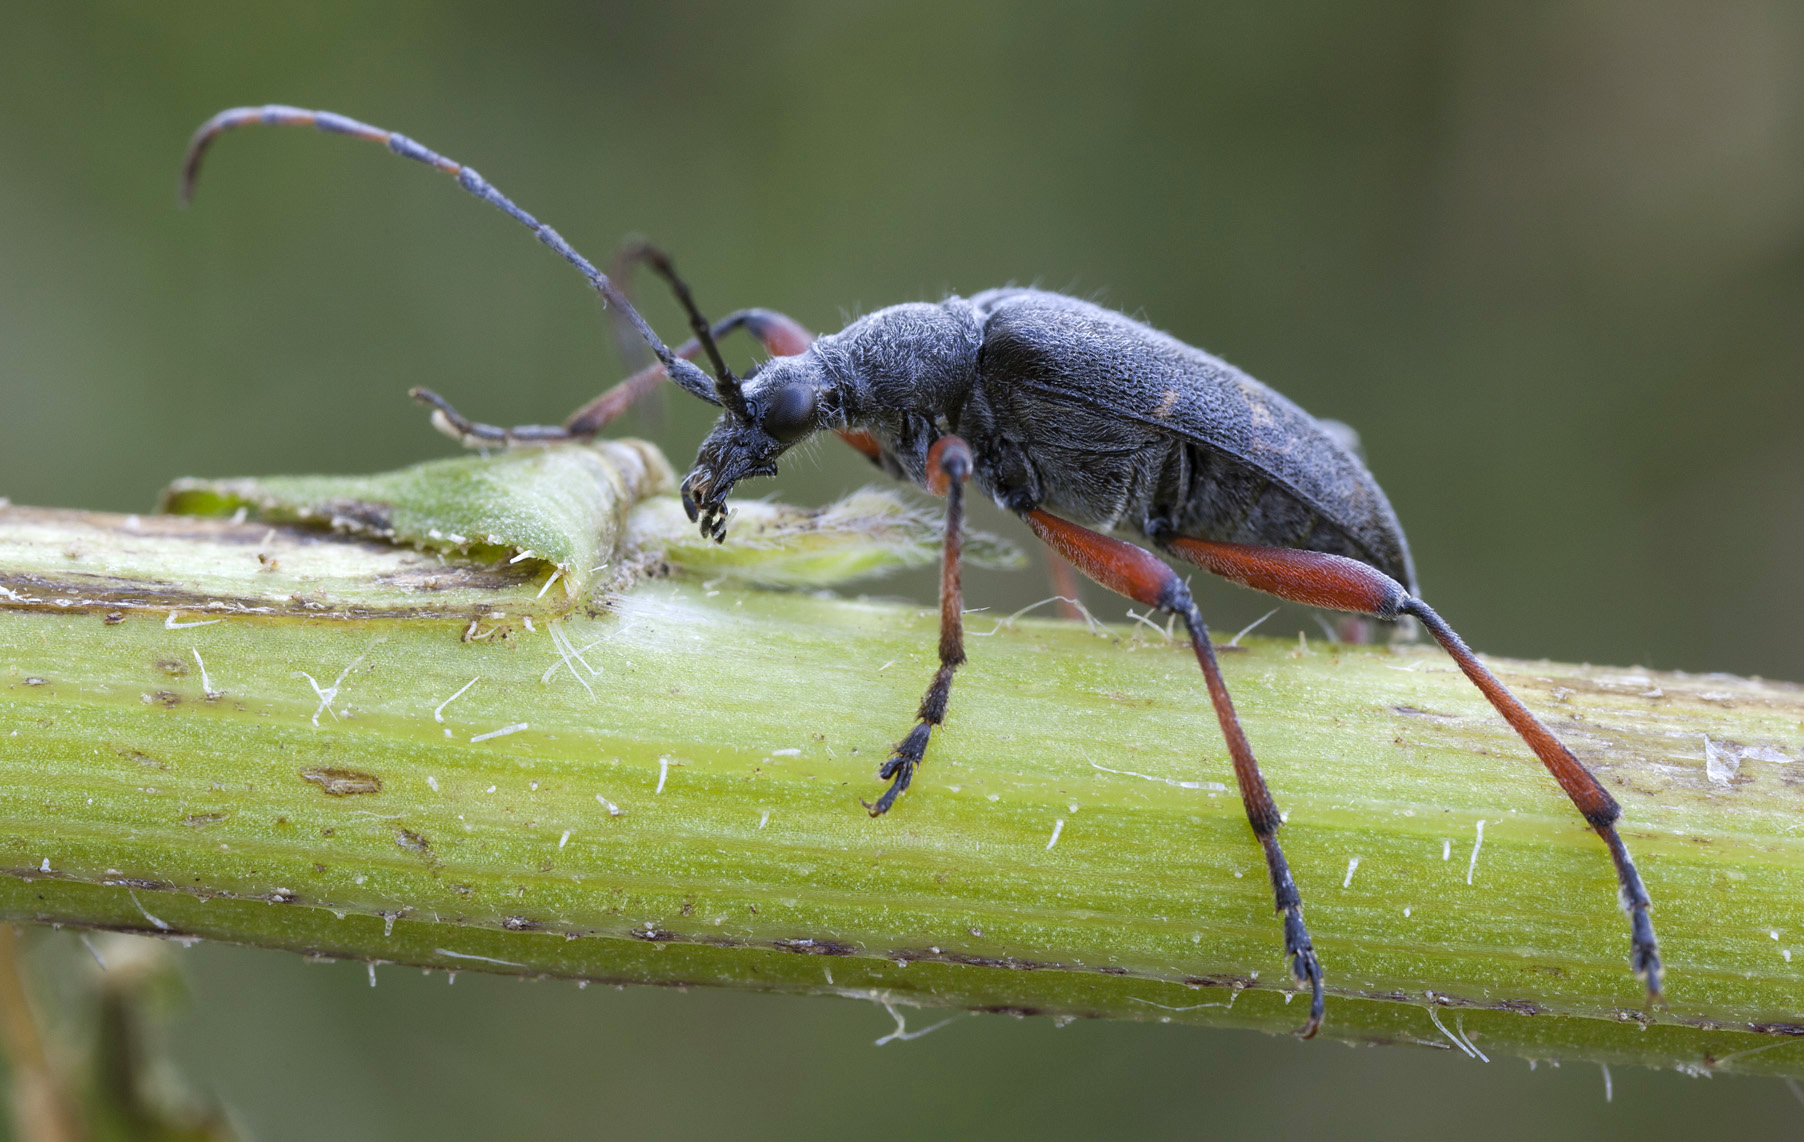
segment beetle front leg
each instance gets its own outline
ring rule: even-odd
[[[1224,681],[1204,621],[1184,582],[1159,557],[1133,544],[1109,537],[1035,509],[1024,516],[1037,535],[1081,572],[1107,588],[1141,603],[1178,615],[1185,622],[1196,659],[1201,667],[1230,755],[1249,824],[1265,853],[1277,911],[1283,918],[1286,954],[1294,977],[1311,988],[1310,1016],[1297,1035],[1308,1039],[1317,1032],[1324,1016],[1323,972],[1301,914],[1301,897],[1276,836],[1282,819],[1241,726]]]
[[[957,436],[943,436],[932,445],[926,458],[930,490],[947,498],[940,590],[939,666],[919,707],[916,725],[879,770],[878,778],[892,780],[891,786],[873,803],[862,802],[872,817],[883,815],[909,786],[930,739],[933,728],[943,723],[954,672],[966,659],[962,638],[961,557],[965,483],[972,473],[973,459],[969,446]]]

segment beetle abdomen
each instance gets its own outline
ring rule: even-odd
[[[1045,507],[1079,512],[1078,521],[1142,534],[1150,529],[1218,541],[1292,547],[1344,555],[1380,569],[1414,590],[1414,577],[1405,537],[1383,490],[1341,439],[1287,398],[1219,359],[1114,311],[1062,295],[1025,289],[980,293],[970,302],[985,318],[979,368],[981,390],[1040,477]]]

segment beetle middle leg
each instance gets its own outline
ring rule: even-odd
[[[1323,973],[1301,914],[1301,898],[1276,835],[1282,820],[1236,714],[1201,615],[1186,586],[1171,567],[1144,548],[1089,530],[1036,509],[1025,514],[1026,521],[1039,537],[1085,575],[1113,591],[1146,605],[1178,615],[1185,622],[1229,751],[1248,820],[1265,853],[1278,912],[1284,918],[1285,952],[1296,980],[1311,987],[1312,999],[1308,1021],[1297,1033],[1305,1039],[1315,1035],[1324,1014]]]
[[[927,460],[930,490],[947,498],[940,590],[939,666],[919,706],[917,723],[879,770],[879,779],[891,779],[892,785],[873,803],[863,803],[872,817],[883,815],[909,786],[925,752],[933,729],[943,722],[954,672],[966,659],[963,643],[961,565],[964,506],[964,485],[973,471],[973,458],[970,448],[961,438],[949,435],[939,438],[930,448]]]
[[[1622,813],[1619,804],[1575,756],[1482,662],[1438,614],[1389,576],[1361,562],[1337,555],[1295,549],[1221,543],[1174,537],[1163,544],[1175,556],[1235,582],[1290,601],[1388,619],[1407,614],[1417,617],[1491,704],[1538,757],[1609,850],[1618,875],[1621,905],[1631,922],[1630,967],[1646,984],[1650,1001],[1661,998],[1662,965],[1650,916],[1651,900],[1615,825]]]

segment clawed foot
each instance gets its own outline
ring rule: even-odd
[[[932,728],[927,722],[918,723],[879,770],[878,779],[893,779],[890,787],[873,803],[859,800],[872,817],[881,816],[889,810],[897,798],[907,790],[924,753]]]
[[[1317,1033],[1324,1017],[1325,1004],[1322,969],[1313,949],[1310,937],[1298,910],[1290,908],[1284,915],[1286,954],[1289,958],[1293,977],[1300,983],[1307,983],[1311,989],[1311,1006],[1308,1021],[1296,1033],[1299,1038],[1310,1039]]]
[[[1664,1003],[1662,987],[1663,967],[1658,951],[1651,921],[1645,907],[1631,911],[1632,940],[1631,945],[1631,967],[1635,975],[1646,983],[1648,991],[1648,1001],[1651,1006]]]

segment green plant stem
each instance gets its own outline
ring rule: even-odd
[[[1270,893],[1193,660],[1149,629],[970,617],[969,663],[919,780],[888,818],[872,820],[858,807],[932,672],[937,620],[929,608],[757,590],[679,576],[549,610],[533,565],[447,566],[445,582],[423,583],[425,555],[264,522],[102,516],[0,508],[0,916],[447,969],[845,995],[899,1004],[1291,1030],[1303,1020],[1283,968]],[[1650,1011],[1626,966],[1627,934],[1604,849],[1527,751],[1439,651],[1253,641],[1222,654],[1229,683],[1289,825],[1282,833],[1331,989],[1325,1036],[1483,1052],[1781,1074],[1804,1074],[1804,839],[1804,691],[1735,678],[1491,660],[1495,670],[1559,731],[1625,805],[1624,833],[1653,893],[1672,1006]],[[356,606],[338,606],[331,584],[356,583]],[[259,597],[257,575],[290,577]]]

